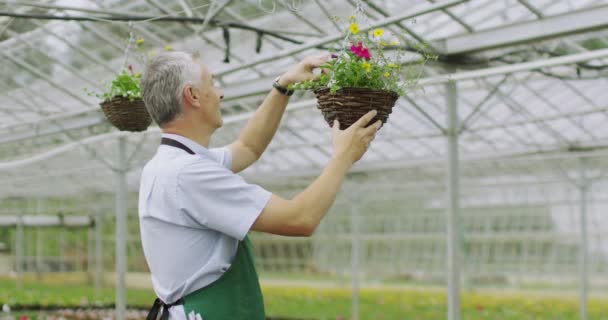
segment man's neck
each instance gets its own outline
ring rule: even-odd
[[[195,129],[184,126],[169,125],[162,128],[162,132],[165,133],[174,134],[182,136],[194,141],[208,149],[210,141],[211,133],[207,133],[204,129],[205,128]]]

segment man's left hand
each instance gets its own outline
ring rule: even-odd
[[[326,62],[330,56],[329,52],[323,54],[314,55],[306,57],[299,63],[295,66],[291,68],[284,74],[280,77],[279,84],[286,86],[292,83],[303,82],[303,81],[317,79],[321,74],[313,74],[313,69],[318,68]]]

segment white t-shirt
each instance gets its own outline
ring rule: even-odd
[[[271,197],[271,193],[256,185],[249,184],[241,177],[230,170],[232,159],[228,148],[207,149],[195,142],[182,136],[171,134],[163,134],[163,136],[180,142],[196,153],[190,154],[174,146],[160,145],[155,155],[143,168],[139,193],[139,209],[140,231],[144,254],[151,272],[152,282],[156,295],[166,303],[170,303],[217,280],[229,267],[236,253],[238,241],[243,239]],[[170,308],[171,319],[185,319],[182,305]]]

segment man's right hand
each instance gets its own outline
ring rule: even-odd
[[[366,128],[367,124],[376,116],[377,112],[376,110],[372,110],[363,116],[348,128],[344,130],[339,130],[340,126],[338,120],[334,120],[332,130],[334,154],[334,158],[346,161],[350,166],[360,159],[367,150],[371,142],[375,137],[378,130],[383,123],[379,120]]]
[[[373,110],[363,116],[346,130],[340,130],[338,121],[335,121],[332,128],[333,136],[334,155],[319,177],[303,191],[290,200],[273,195],[251,228],[258,231],[282,235],[297,236],[311,236],[333,203],[347,171],[353,163],[359,160],[366,151],[381,125],[380,120],[366,128],[365,126],[373,119],[377,112]]]

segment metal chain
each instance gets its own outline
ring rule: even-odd
[[[131,47],[134,41],[134,36],[132,31],[129,31],[129,39],[124,54],[123,63],[122,63],[120,68],[119,73],[127,67],[127,62],[130,52]],[[131,29],[133,26],[133,25],[131,21],[129,21],[128,25]]]

